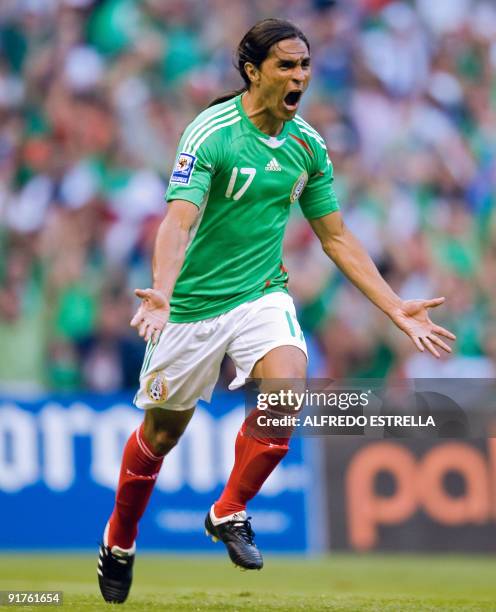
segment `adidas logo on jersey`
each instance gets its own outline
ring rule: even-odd
[[[281,166],[280,165],[277,160],[273,157],[267,164],[265,167],[266,172],[267,171],[276,171],[278,172],[282,170]]]

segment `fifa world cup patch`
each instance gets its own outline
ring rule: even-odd
[[[163,371],[155,371],[150,374],[147,379],[146,384],[146,392],[150,400],[155,403],[163,403],[167,400],[168,392],[167,382]]]
[[[290,202],[293,203],[297,201],[300,197],[307,183],[308,179],[308,174],[304,171],[298,178],[294,184],[291,191],[290,198]]]
[[[197,159],[194,155],[187,153],[183,152],[178,156],[177,162],[170,179],[170,183],[189,184],[192,172]]]

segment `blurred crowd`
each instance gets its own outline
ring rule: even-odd
[[[313,80],[299,112],[326,138],[335,171],[335,186],[347,224],[363,242],[384,276],[403,298],[446,296],[447,304],[431,314],[436,321],[458,334],[453,356],[437,360],[416,352],[410,341],[360,295],[328,261],[297,208],[291,217],[285,247],[291,288],[310,347],[312,376],[353,377],[496,376],[496,214],[494,208],[496,173],[496,4],[489,0],[251,0],[1,0],[0,11],[0,385],[3,390],[115,390],[136,386],[145,346],[128,324],[136,305],[133,288],[149,286],[154,233],[165,212],[164,195],[180,134],[197,113],[219,94],[240,86],[232,56],[241,37],[258,19],[273,16],[289,18],[303,29],[312,45]],[[224,364],[222,385],[229,379],[233,365]]]

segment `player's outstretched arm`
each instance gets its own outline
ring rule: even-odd
[[[136,327],[141,337],[148,341],[156,342],[167,322],[169,317],[170,306],[169,305],[174,286],[183,264],[189,236],[189,231],[198,214],[197,206],[188,201],[180,200],[174,200],[169,203],[167,213],[158,230],[154,248],[153,263],[153,288],[141,289],[136,289],[135,293],[142,301],[136,313],[130,322],[131,326]]]
[[[423,351],[426,347],[435,357],[440,358],[437,347],[451,353],[451,348],[439,336],[452,340],[456,339],[454,334],[432,322],[428,314],[428,309],[439,306],[446,300],[442,297],[429,300],[401,300],[381,276],[372,260],[359,241],[345,226],[340,213],[337,211],[310,221],[312,227],[319,239],[325,252],[356,287],[388,316],[404,332],[410,337],[419,351]]]

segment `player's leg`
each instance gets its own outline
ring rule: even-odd
[[[124,449],[114,508],[108,524],[105,543],[112,548],[116,546],[124,551],[132,548],[137,537],[138,523],[146,508],[165,456],[177,443],[194,413],[194,408],[182,411],[167,410],[160,408],[153,408],[146,411],[143,423],[130,437]]]
[[[248,377],[270,381],[272,391],[278,391],[277,384],[285,383],[284,388],[304,384],[307,362],[306,347],[291,298],[286,293],[272,293],[246,306],[248,313],[240,319],[228,351],[236,366],[237,376],[229,388],[233,389],[242,386]],[[246,420],[238,433],[235,445],[235,462],[224,491],[208,513],[205,524],[207,532],[225,543],[231,558],[236,564],[249,569],[260,569],[263,563],[262,558],[253,541],[253,535],[245,511],[247,502],[254,497],[268,477],[287,453],[289,439],[280,437],[254,433],[252,427],[248,436]]]
[[[98,571],[100,589],[105,600],[109,602],[123,602],[127,598],[131,585],[138,522],[145,511],[165,455],[174,447],[192,416],[196,403],[201,397],[208,400],[217,379],[221,361],[225,353],[226,340],[222,344],[222,334],[216,334],[217,322],[212,320],[190,324],[168,324],[156,345],[149,343],[140,377],[140,388],[135,399],[136,405],[146,411],[143,424],[130,436],[124,450],[114,509],[108,523],[100,549]]]
[[[112,603],[121,603],[125,601],[131,587],[136,546],[135,541],[138,530],[138,523],[144,512],[148,503],[165,456],[177,443],[193,414],[194,408],[182,411],[175,411],[158,408],[147,409],[143,423],[132,433],[125,446],[122,461],[114,508],[106,527],[100,550],[97,570],[100,589],[105,601]]]
[[[286,454],[288,450],[289,437],[272,437],[255,430],[247,434],[248,418],[243,424],[237,436],[235,448],[235,463],[227,483],[219,499],[214,505],[214,515],[219,518],[244,511],[248,501],[256,495],[265,481]],[[307,362],[306,355],[298,348],[294,346],[280,346],[270,351],[257,362],[251,373],[251,377],[265,381],[274,381],[270,389],[273,393],[279,391],[278,382],[285,382],[284,388],[288,389],[291,385],[291,381],[300,381],[305,379]]]

